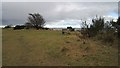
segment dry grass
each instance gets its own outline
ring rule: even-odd
[[[109,46],[103,46],[105,45],[98,41],[94,41],[91,39],[85,39],[85,41],[81,40],[83,39],[78,38],[74,32],[69,35],[62,35],[61,31],[40,30],[19,30],[3,29],[2,44],[3,42],[3,66],[69,66],[67,65],[74,66],[113,66],[118,65],[118,53],[117,55],[118,50]]]

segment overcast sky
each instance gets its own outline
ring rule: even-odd
[[[45,26],[48,27],[65,27],[69,26],[76,27],[76,28],[80,27],[81,19],[84,21],[85,20],[88,22],[86,23],[91,23],[91,19],[95,17],[96,15],[105,17],[107,19],[105,20],[117,19],[118,15],[118,3],[116,2],[3,2],[2,5],[2,23],[3,25],[14,24],[12,25],[21,24],[25,24],[23,23],[27,22],[27,17],[29,16],[28,13],[39,13],[45,18],[46,22]]]
[[[2,2],[51,2],[49,1],[54,2],[118,2],[120,0],[2,0]]]

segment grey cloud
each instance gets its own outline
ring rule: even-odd
[[[44,17],[47,22],[47,24],[53,24],[50,22],[56,22],[61,20],[76,19],[78,20],[83,19],[91,18],[96,15],[96,14],[101,16],[106,15],[108,15],[108,13],[113,12],[117,13],[118,7],[118,3],[116,2],[3,2],[2,8],[3,14],[3,18],[4,20],[8,20],[8,21],[7,23],[3,22],[3,24],[12,24],[14,21],[13,25],[14,24],[24,24],[26,20],[27,22],[28,13],[34,13],[38,12],[39,13]],[[12,22],[9,22],[10,21],[11,21],[13,21]],[[17,22],[18,21],[20,22]]]
[[[2,23],[2,3],[0,1],[0,26]]]
[[[32,2],[118,2],[120,0],[2,0],[2,2],[29,2],[27,1]]]

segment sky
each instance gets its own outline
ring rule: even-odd
[[[118,2],[7,2],[8,1],[10,0],[5,0],[3,1],[7,1],[6,2],[2,2],[2,9],[0,11],[2,11],[2,25],[6,25],[13,24],[11,25],[23,24],[28,21],[27,20],[29,15],[27,14],[32,13],[40,13],[46,21],[45,26],[45,27],[54,28],[62,28],[66,27],[71,26],[75,28],[77,28],[81,27],[81,22],[83,21],[87,21],[88,24],[91,23],[91,19],[93,19],[96,15],[100,16],[105,17],[105,19],[109,21],[109,20],[114,19],[116,20],[118,16]],[[1,21],[1,17],[0,19]]]
[[[54,2],[118,2],[120,0],[0,0],[3,2],[51,2],[49,1]]]

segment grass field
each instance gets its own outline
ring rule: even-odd
[[[40,30],[31,30],[33,29],[27,30],[17,30],[7,29],[3,29],[2,36],[3,58],[2,56],[3,62],[3,66],[114,66],[118,65],[118,51],[117,49],[110,46],[107,46],[98,41],[96,41],[92,39],[85,39],[85,41],[83,41],[83,39],[78,38],[74,32],[70,35],[62,35],[61,31]]]

